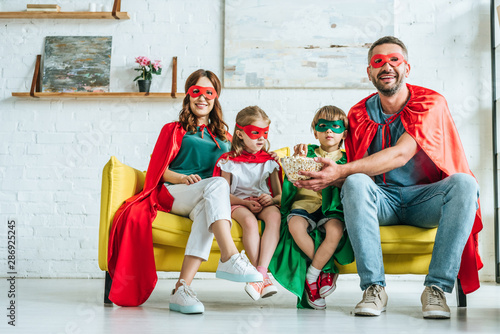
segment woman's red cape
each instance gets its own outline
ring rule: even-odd
[[[407,84],[410,94],[410,98],[401,112],[401,120],[406,132],[412,136],[418,144],[442,172],[442,179],[456,173],[465,173],[474,176],[470,170],[459,136],[449,111],[445,98],[437,92],[421,87]],[[367,151],[380,125],[370,119],[366,110],[366,101],[377,93],[375,93],[364,99],[351,108],[348,116],[349,122],[349,128],[346,146],[348,161],[360,160]],[[478,250],[478,233],[482,228],[480,207],[478,207],[472,231],[469,237],[463,252],[458,277],[461,282],[464,293],[470,293],[478,289],[480,285],[478,272],[483,266]]]
[[[162,176],[166,168],[176,156],[180,148],[183,137],[186,132],[178,122],[172,122],[165,125],[162,129],[153,151],[146,175],[144,187],[141,192],[125,201],[115,214],[113,224],[111,228],[108,246],[108,270],[112,280],[112,284],[109,296],[110,300],[117,305],[124,306],[138,306],[147,300],[155,287],[157,280],[156,268],[154,260],[152,233],[152,223],[157,214],[157,210],[169,212],[172,206],[173,198],[161,181]]]

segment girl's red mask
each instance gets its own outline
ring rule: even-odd
[[[379,68],[383,66],[387,63],[389,63],[392,67],[396,67],[400,65],[402,62],[407,63],[402,54],[398,53],[392,53],[387,55],[377,54],[372,57],[370,61],[370,65],[374,68]]]
[[[245,132],[250,139],[257,139],[263,136],[266,140],[268,136],[269,125],[265,128],[263,128],[251,125],[241,126],[238,124],[236,124],[236,128],[237,127]]]
[[[195,98],[201,95],[204,95],[206,99],[212,100],[218,97],[216,90],[212,87],[203,87],[194,85],[189,88],[187,94],[188,94],[192,97]]]

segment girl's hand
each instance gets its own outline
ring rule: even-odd
[[[262,206],[256,201],[252,200],[245,200],[245,205],[250,211],[254,213],[259,213],[261,210],[262,212]]]
[[[261,194],[257,199],[257,200],[262,207],[265,207],[270,206],[275,204],[273,198],[268,194]]]
[[[298,156],[296,155],[302,156],[306,156],[307,154],[307,144],[298,144],[294,146],[294,152],[293,156]]]
[[[271,152],[268,152],[275,161],[279,162],[279,157],[277,153],[273,151],[269,151]]]
[[[201,181],[201,177],[199,175],[195,174],[190,174],[192,175],[183,175],[181,179],[181,183],[189,185],[192,184],[196,183],[200,181]]]

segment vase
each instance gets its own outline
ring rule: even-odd
[[[149,93],[151,84],[151,80],[138,80],[139,92],[145,92]]]

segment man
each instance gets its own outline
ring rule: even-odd
[[[297,186],[317,191],[333,184],[339,185],[343,183],[341,194],[347,230],[354,250],[363,298],[354,310],[356,315],[378,316],[385,310],[388,298],[385,289],[385,280],[380,239],[379,225],[409,225],[426,228],[438,227],[432,258],[421,299],[424,318],[450,318],[450,311],[443,292],[451,293],[458,274],[466,294],[479,288],[478,271],[482,266],[477,250],[477,234],[482,228],[478,196],[478,184],[469,169],[457,131],[451,117],[444,97],[429,89],[404,83],[410,72],[406,47],[398,38],[387,36],[376,41],[369,50],[367,73],[378,92],[360,101],[349,112],[349,128],[346,146],[349,163],[340,166],[325,159],[317,158],[325,165],[319,173],[302,172],[313,179],[297,182]]]

